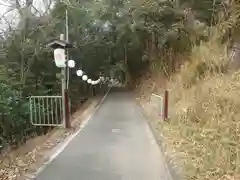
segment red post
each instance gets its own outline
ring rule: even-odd
[[[64,93],[64,97],[65,111],[66,112],[65,115],[65,126],[66,128],[70,128],[70,114],[69,105],[69,101],[68,90],[65,89]]]
[[[164,101],[164,114],[163,115],[164,121],[167,121],[168,119],[168,105],[169,97],[168,90],[165,90]]]

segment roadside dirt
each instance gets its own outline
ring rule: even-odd
[[[21,180],[32,179],[34,174],[38,168],[40,168],[42,164],[48,160],[51,151],[59,144],[64,141],[67,137],[75,132],[79,129],[82,122],[89,117],[99,103],[101,98],[96,98],[88,101],[82,106],[81,105],[81,109],[74,113],[71,119],[71,129],[66,130],[62,128],[56,128],[47,134],[42,136],[39,136],[28,141],[18,149],[13,151],[6,156],[8,157],[0,157],[0,180]]]

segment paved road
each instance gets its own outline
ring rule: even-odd
[[[41,173],[37,176],[36,180],[165,180],[170,179],[166,170],[162,159],[162,155],[157,145],[154,140],[151,132],[137,105],[135,104],[133,96],[127,92],[111,92],[104,101],[93,117],[87,125],[50,164],[49,163]]]

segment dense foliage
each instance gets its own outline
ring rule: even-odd
[[[86,73],[93,79],[98,77],[101,71],[107,76],[115,76],[125,82],[139,75],[157,60],[165,69],[166,73],[172,72],[177,64],[177,60],[163,60],[163,55],[169,52],[173,54],[187,52],[191,49],[192,45],[208,39],[211,27],[219,21],[216,10],[229,8],[229,2],[218,0],[164,0],[160,1],[154,0],[84,0],[58,1],[50,1],[45,13],[39,13],[34,6],[34,1],[27,0],[23,5],[17,0],[12,2],[18,13],[20,21],[14,27],[7,21],[9,26],[6,31],[2,34],[1,42],[0,71],[1,82],[0,89],[2,119],[0,125],[0,136],[11,143],[21,140],[24,132],[31,128],[28,111],[28,97],[31,95],[46,95],[59,94],[60,87],[59,70],[55,67],[51,50],[45,47],[46,41],[52,37],[56,37],[65,32],[65,11],[68,10],[69,22],[69,38],[76,48],[70,51],[70,58],[77,62],[77,67],[83,68]],[[81,97],[86,95],[89,87],[77,78],[74,69],[71,73],[71,84],[72,96]]]

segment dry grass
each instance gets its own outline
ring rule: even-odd
[[[188,180],[240,180],[240,70],[237,72],[229,72],[229,66],[230,56],[227,50],[227,44],[223,44],[219,41],[228,28],[234,26],[239,19],[239,13],[233,14],[229,21],[220,23],[211,29],[212,33],[211,40],[193,48],[191,53],[185,57],[185,63],[175,75],[170,77],[170,80],[163,86],[169,88],[170,102],[170,119],[169,123],[164,123],[158,118],[152,114],[149,97],[153,92],[160,94],[162,87],[158,86],[160,82],[157,71],[154,71],[143,78],[140,84],[137,88],[141,101],[142,106],[146,111],[150,119],[150,123],[154,130],[157,137],[161,140],[164,150],[171,159],[177,163],[183,177]]]
[[[168,134],[168,138],[183,158],[181,158],[184,165],[183,171],[187,179],[217,179],[225,177],[238,177],[240,174],[240,120],[240,72],[223,74],[228,64],[229,58],[224,45],[220,45],[216,42],[209,42],[193,49],[191,57],[191,62],[187,65],[183,67],[182,71],[173,78],[169,83],[171,97],[171,123],[163,127],[165,134]]]
[[[185,179],[198,180],[235,180],[240,179],[240,95],[240,72],[228,73],[226,71],[228,67],[229,57],[227,53],[225,45],[221,45],[217,40],[214,40],[194,48],[187,63],[182,67],[181,71],[174,76],[167,84],[170,92],[170,123],[159,123],[160,120],[152,119],[152,124],[159,134],[159,136],[164,136],[166,144],[166,150],[178,160],[177,162]],[[153,78],[151,82],[148,78],[148,81],[144,81],[141,91],[145,99],[147,99],[146,93],[149,95],[155,87]],[[157,78],[155,82],[159,82]]]

